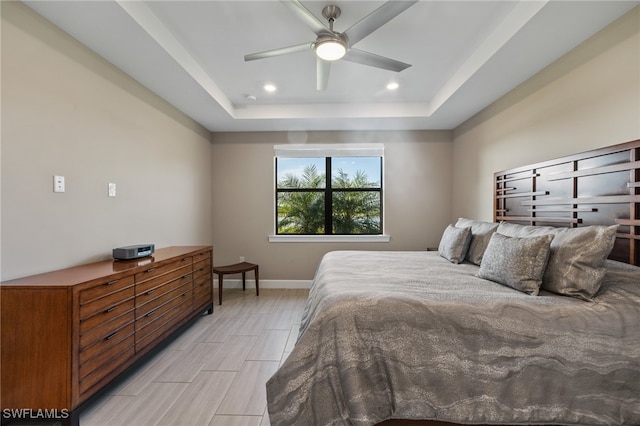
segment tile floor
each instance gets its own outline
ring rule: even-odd
[[[80,426],[131,426],[154,425],[187,426],[270,426],[266,406],[265,383],[291,351],[296,339],[303,310],[309,290],[291,289],[261,289],[259,298],[253,289],[224,289],[223,306],[215,305],[213,315],[204,315],[193,322],[180,334],[108,386],[80,412]],[[218,300],[216,290],[213,301]]]

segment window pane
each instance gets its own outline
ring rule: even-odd
[[[324,203],[325,197],[324,192],[308,192],[279,192],[277,199],[277,234],[301,234],[312,235],[325,233],[325,207]]]
[[[359,157],[302,157],[276,157],[276,233],[282,235],[382,235],[382,156],[361,156]],[[330,170],[325,168],[327,163],[331,163]],[[325,215],[331,211],[331,218]]]
[[[370,188],[374,187],[379,188],[381,184],[381,157],[332,157],[332,187],[337,188]]]
[[[325,158],[277,158],[277,188],[303,188],[307,189],[314,188],[325,188],[325,167],[326,163]]]
[[[333,209],[332,226],[334,234],[381,234],[381,193],[377,191],[335,191],[333,194]]]

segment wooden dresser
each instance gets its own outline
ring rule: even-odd
[[[188,321],[204,312],[213,313],[212,264],[213,250],[211,246],[165,247],[148,257],[129,261],[104,261],[3,282],[0,286],[0,379],[0,404],[4,421],[10,412],[16,413],[15,419],[30,415],[54,417],[66,424],[78,424],[80,404],[90,397]]]

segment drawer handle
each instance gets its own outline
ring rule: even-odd
[[[188,278],[190,274],[188,272],[186,275],[185,273],[182,277],[182,279],[187,278]]]
[[[189,292],[187,291],[183,292],[181,295],[182,297],[187,296],[185,295]]]
[[[118,331],[115,332],[106,337],[105,340],[110,340],[115,337],[118,333]]]
[[[149,312],[145,315],[145,317],[149,317],[153,315],[154,314],[156,310],[153,310]]]
[[[149,273],[155,270],[157,268],[151,268],[147,270],[144,272]]]
[[[117,306],[113,306],[109,308],[104,312],[108,313],[112,312],[117,309]]]
[[[118,280],[112,280],[114,281],[110,281],[104,284],[105,285],[110,286],[108,285],[112,285],[118,282]]]
[[[145,295],[150,295],[152,294],[154,290],[153,289],[151,290],[147,290],[149,291],[145,292]]]

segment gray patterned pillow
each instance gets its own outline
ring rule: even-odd
[[[464,259],[468,249],[471,238],[471,227],[459,228],[455,227],[452,225],[448,225],[444,232],[439,245],[438,251],[441,256],[455,264],[461,263]]]
[[[555,232],[558,228],[547,226],[536,226],[522,225],[504,222],[502,222],[497,229],[497,232],[507,236],[523,238],[524,237],[529,237],[547,235],[555,235]]]
[[[539,291],[550,253],[550,246],[553,236],[547,235],[526,238],[510,237],[497,233],[493,233],[483,257],[478,276],[535,296]]]
[[[503,234],[518,237],[540,235],[555,235],[551,245],[551,253],[543,280],[542,288],[549,291],[568,296],[589,300],[597,293],[606,271],[605,262],[613,247],[618,225],[606,226],[589,226],[577,228],[561,228],[529,226],[501,223],[496,232]]]
[[[477,265],[480,265],[485,251],[491,237],[500,224],[496,223],[486,222],[462,218],[459,218],[455,226],[458,227],[471,227],[471,231],[472,235],[469,248],[466,255],[466,260]]]
[[[576,228],[559,228],[551,245],[551,254],[546,272],[544,276],[542,288],[555,293],[590,300],[598,291],[606,271],[605,261],[613,248],[618,225],[611,226],[591,226]]]

